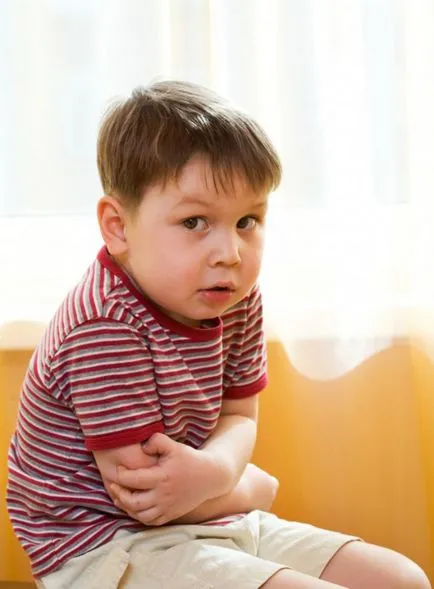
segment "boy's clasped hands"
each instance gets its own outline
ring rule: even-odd
[[[239,481],[233,481],[224,466],[218,463],[212,453],[180,443],[161,433],[155,433],[146,443],[142,444],[142,450],[149,460],[149,466],[131,470],[121,466],[117,470],[117,482],[110,485],[109,492],[116,506],[138,521],[146,525],[159,526],[169,523],[193,523],[218,515],[219,509],[214,513],[216,505],[211,506],[212,501],[220,503],[223,511],[226,506],[232,513],[247,512],[257,509],[269,509],[277,492],[278,480],[252,464],[248,464]],[[211,509],[205,509],[208,501]]]

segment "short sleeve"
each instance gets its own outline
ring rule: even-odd
[[[152,359],[144,338],[134,327],[121,322],[106,320],[98,320],[83,324],[73,330],[66,338],[58,350],[51,364],[52,375],[64,402],[73,410],[83,432],[86,448],[90,450],[102,450],[145,441],[154,433],[164,431],[162,418],[154,376]]]
[[[228,399],[242,398],[256,394],[262,390],[268,384],[266,346],[263,325],[263,314],[262,299],[259,287],[255,286],[242,305],[235,309],[232,317],[228,322],[228,329],[232,328],[229,347],[225,369],[224,388],[224,397]]]

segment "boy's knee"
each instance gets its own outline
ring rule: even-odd
[[[418,565],[404,557],[403,556],[395,569],[390,571],[391,578],[390,579],[390,589],[431,589],[430,581],[424,572]]]
[[[321,579],[353,589],[367,587],[371,589],[431,589],[431,584],[423,570],[415,563],[405,556],[393,550],[369,544],[353,542],[346,545],[340,550],[330,562]]]
[[[409,574],[409,582],[407,586],[416,589],[431,589],[431,584],[427,576],[423,570],[418,566],[413,564],[413,566]]]

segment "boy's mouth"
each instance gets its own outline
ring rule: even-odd
[[[202,289],[200,290],[207,292],[234,292],[235,288],[233,284],[231,283],[220,283],[215,285],[208,288]]]
[[[225,284],[217,284],[208,288],[202,289],[199,292],[201,296],[206,302],[207,304],[212,306],[217,305],[220,309],[222,305],[227,305],[232,299],[235,289],[233,285]]]

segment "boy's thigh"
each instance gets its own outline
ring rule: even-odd
[[[306,524],[282,520],[272,514],[259,511],[259,529],[258,533],[259,539],[257,556],[266,560],[271,560],[277,563],[291,568],[300,573],[319,578],[328,563],[342,546],[349,542],[360,540],[353,536],[327,530]]]
[[[129,565],[119,585],[120,589],[257,589],[276,573],[284,567],[277,563],[263,559],[240,550],[232,540],[220,538],[204,539],[190,540],[167,549],[160,553],[155,553],[151,555],[139,546],[131,548]]]
[[[255,511],[239,522],[228,526],[187,526],[189,539],[150,556],[145,546],[139,543],[129,551],[131,567],[123,579],[122,589],[141,589],[140,581],[143,577],[140,571],[144,558],[148,558],[145,576],[147,589],[231,589],[257,589],[281,569],[286,568],[306,576],[303,586],[310,587],[308,577],[319,578],[325,567],[340,548],[349,542],[359,540],[356,537],[326,530],[309,525],[282,520],[271,514]],[[137,578],[137,584],[132,583],[133,576]]]

